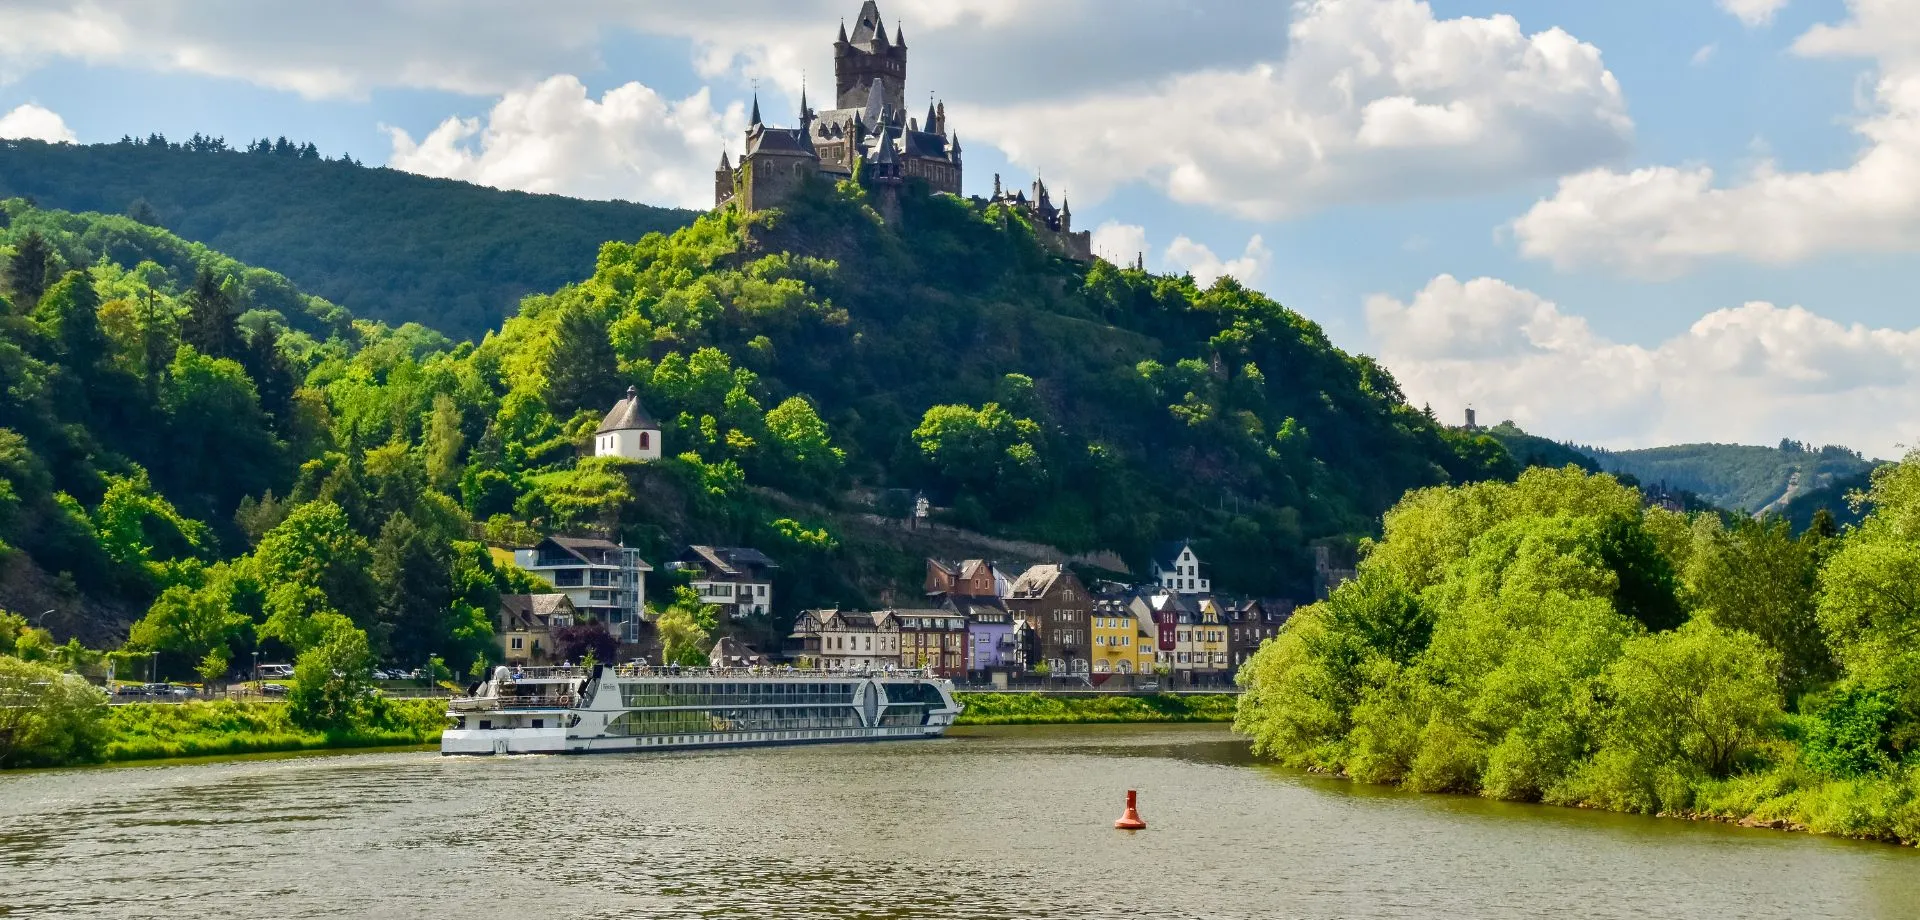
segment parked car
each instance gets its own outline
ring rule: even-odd
[[[284,696],[288,693],[288,689],[285,685],[277,684],[266,684],[261,687],[261,691],[264,695],[271,696]]]
[[[293,677],[293,666],[289,664],[261,664],[258,669],[259,677],[266,680],[289,679]]]

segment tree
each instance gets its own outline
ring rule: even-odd
[[[30,310],[36,307],[41,297],[47,289],[54,256],[51,246],[38,230],[29,230],[17,245],[6,274],[7,288],[15,301],[17,309]]]
[[[204,355],[216,358],[234,358],[240,355],[243,343],[237,322],[238,313],[231,296],[210,268],[203,265],[197,275],[192,289],[187,296],[189,311],[181,326],[181,340]]]
[[[657,634],[661,643],[663,663],[698,667],[707,663],[707,647],[709,635],[696,621],[691,611],[677,605],[660,615],[655,624]]]
[[[549,348],[546,367],[547,386],[546,401],[555,413],[565,418],[582,409],[605,411],[612,405],[619,386],[617,360],[605,326],[582,306],[570,305],[559,314]]]
[[[1724,628],[1743,630],[1760,638],[1781,655],[1780,687],[1791,698],[1832,676],[1833,664],[1818,622],[1816,603],[1818,568],[1814,543],[1794,539],[1785,520],[1739,520],[1729,531],[1717,517],[1702,516],[1695,525],[1694,544],[1687,568],[1686,587],[1698,616]]]
[[[619,642],[602,622],[588,622],[562,628],[554,633],[555,655],[564,661],[579,663],[587,660],[590,655],[593,661],[604,664],[617,661],[619,650]]]
[[[137,222],[147,226],[157,227],[161,226],[160,218],[151,205],[145,198],[139,198],[134,200],[127,210],[127,216]]]
[[[298,649],[309,643],[294,641],[295,637],[309,634],[303,621],[323,613],[343,613],[351,622],[374,624],[377,605],[376,587],[369,575],[372,551],[366,540],[354,531],[344,511],[332,502],[316,501],[301,505],[262,539],[254,557],[261,581],[269,587],[268,608],[270,616],[262,635],[272,634]]]
[[[449,639],[446,619],[453,599],[445,544],[431,539],[408,517],[398,512],[387,519],[373,552],[372,577],[379,590],[378,633],[371,638],[376,648],[384,650],[391,660],[409,664],[422,661],[434,652],[444,651]]]
[[[1750,634],[1722,629],[1703,621],[1694,621],[1671,633],[1641,637],[1628,642],[1604,680],[1610,707],[1602,747],[1588,776],[1585,797],[1632,810],[1683,809],[1691,806],[1691,790],[1697,778],[1725,778],[1783,716],[1781,695],[1775,676],[1779,670],[1779,655]]]
[[[85,381],[92,381],[109,351],[109,343],[99,324],[100,299],[94,288],[92,277],[85,271],[72,271],[43,295],[36,311],[43,328],[58,345],[62,361]]]
[[[793,396],[765,414],[764,424],[775,458],[773,478],[775,482],[797,490],[818,493],[829,490],[837,479],[845,459],[845,452],[832,445],[827,427],[809,402]]]
[[[279,347],[280,335],[277,326],[270,321],[260,325],[239,355],[239,360],[254,384],[261,408],[271,416],[283,430],[289,423],[294,394],[300,384],[297,375]]]
[[[243,639],[248,628],[252,625],[250,617],[235,608],[238,574],[223,563],[209,572],[203,585],[175,585],[162,592],[143,618],[132,627],[127,645],[128,649],[172,653],[180,660],[198,665],[210,656],[230,657],[232,646]]]
[[[196,673],[202,680],[204,692],[211,694],[214,683],[225,677],[228,671],[231,656],[225,648],[216,648],[208,651],[197,664]]]
[[[48,666],[0,655],[0,768],[62,765],[96,758],[105,740],[100,726],[106,710],[106,696],[77,675],[65,673]]]
[[[450,395],[440,394],[435,396],[425,442],[425,460],[428,479],[434,488],[449,492],[459,485],[461,478],[460,461],[465,444],[460,407]]]
[[[373,660],[366,635],[345,618],[334,613],[316,616],[319,640],[296,657],[293,682],[288,694],[289,712],[295,723],[307,728],[335,732],[351,728],[365,711],[368,702]]]
[[[283,445],[272,435],[252,384],[238,362],[210,357],[190,347],[179,349],[161,398],[168,416],[165,449],[155,461],[155,475],[178,500],[189,494],[209,499],[216,513],[230,514],[242,496],[262,492],[282,476]]]

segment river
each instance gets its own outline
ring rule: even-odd
[[[968,728],[934,742],[575,758],[445,759],[429,752],[297,757],[0,775],[0,918],[359,918],[561,920],[576,918],[1480,918],[1920,918],[1920,852],[1806,835],[1392,792],[1257,765],[1223,727]],[[1113,831],[1126,788],[1139,789],[1147,832]]]

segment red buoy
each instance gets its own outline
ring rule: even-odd
[[[1115,828],[1126,830],[1145,830],[1147,825],[1137,811],[1137,794],[1135,790],[1128,790],[1127,795],[1127,802],[1125,812],[1121,818],[1115,822]]]

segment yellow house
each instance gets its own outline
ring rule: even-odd
[[[1093,674],[1120,674],[1129,675],[1139,673],[1140,630],[1137,621],[1122,599],[1102,599],[1096,601],[1091,614],[1091,668]]]
[[[1225,611],[1218,598],[1211,596],[1200,598],[1198,616],[1192,627],[1192,666],[1197,675],[1212,672],[1223,676],[1230,672],[1230,653]]]

